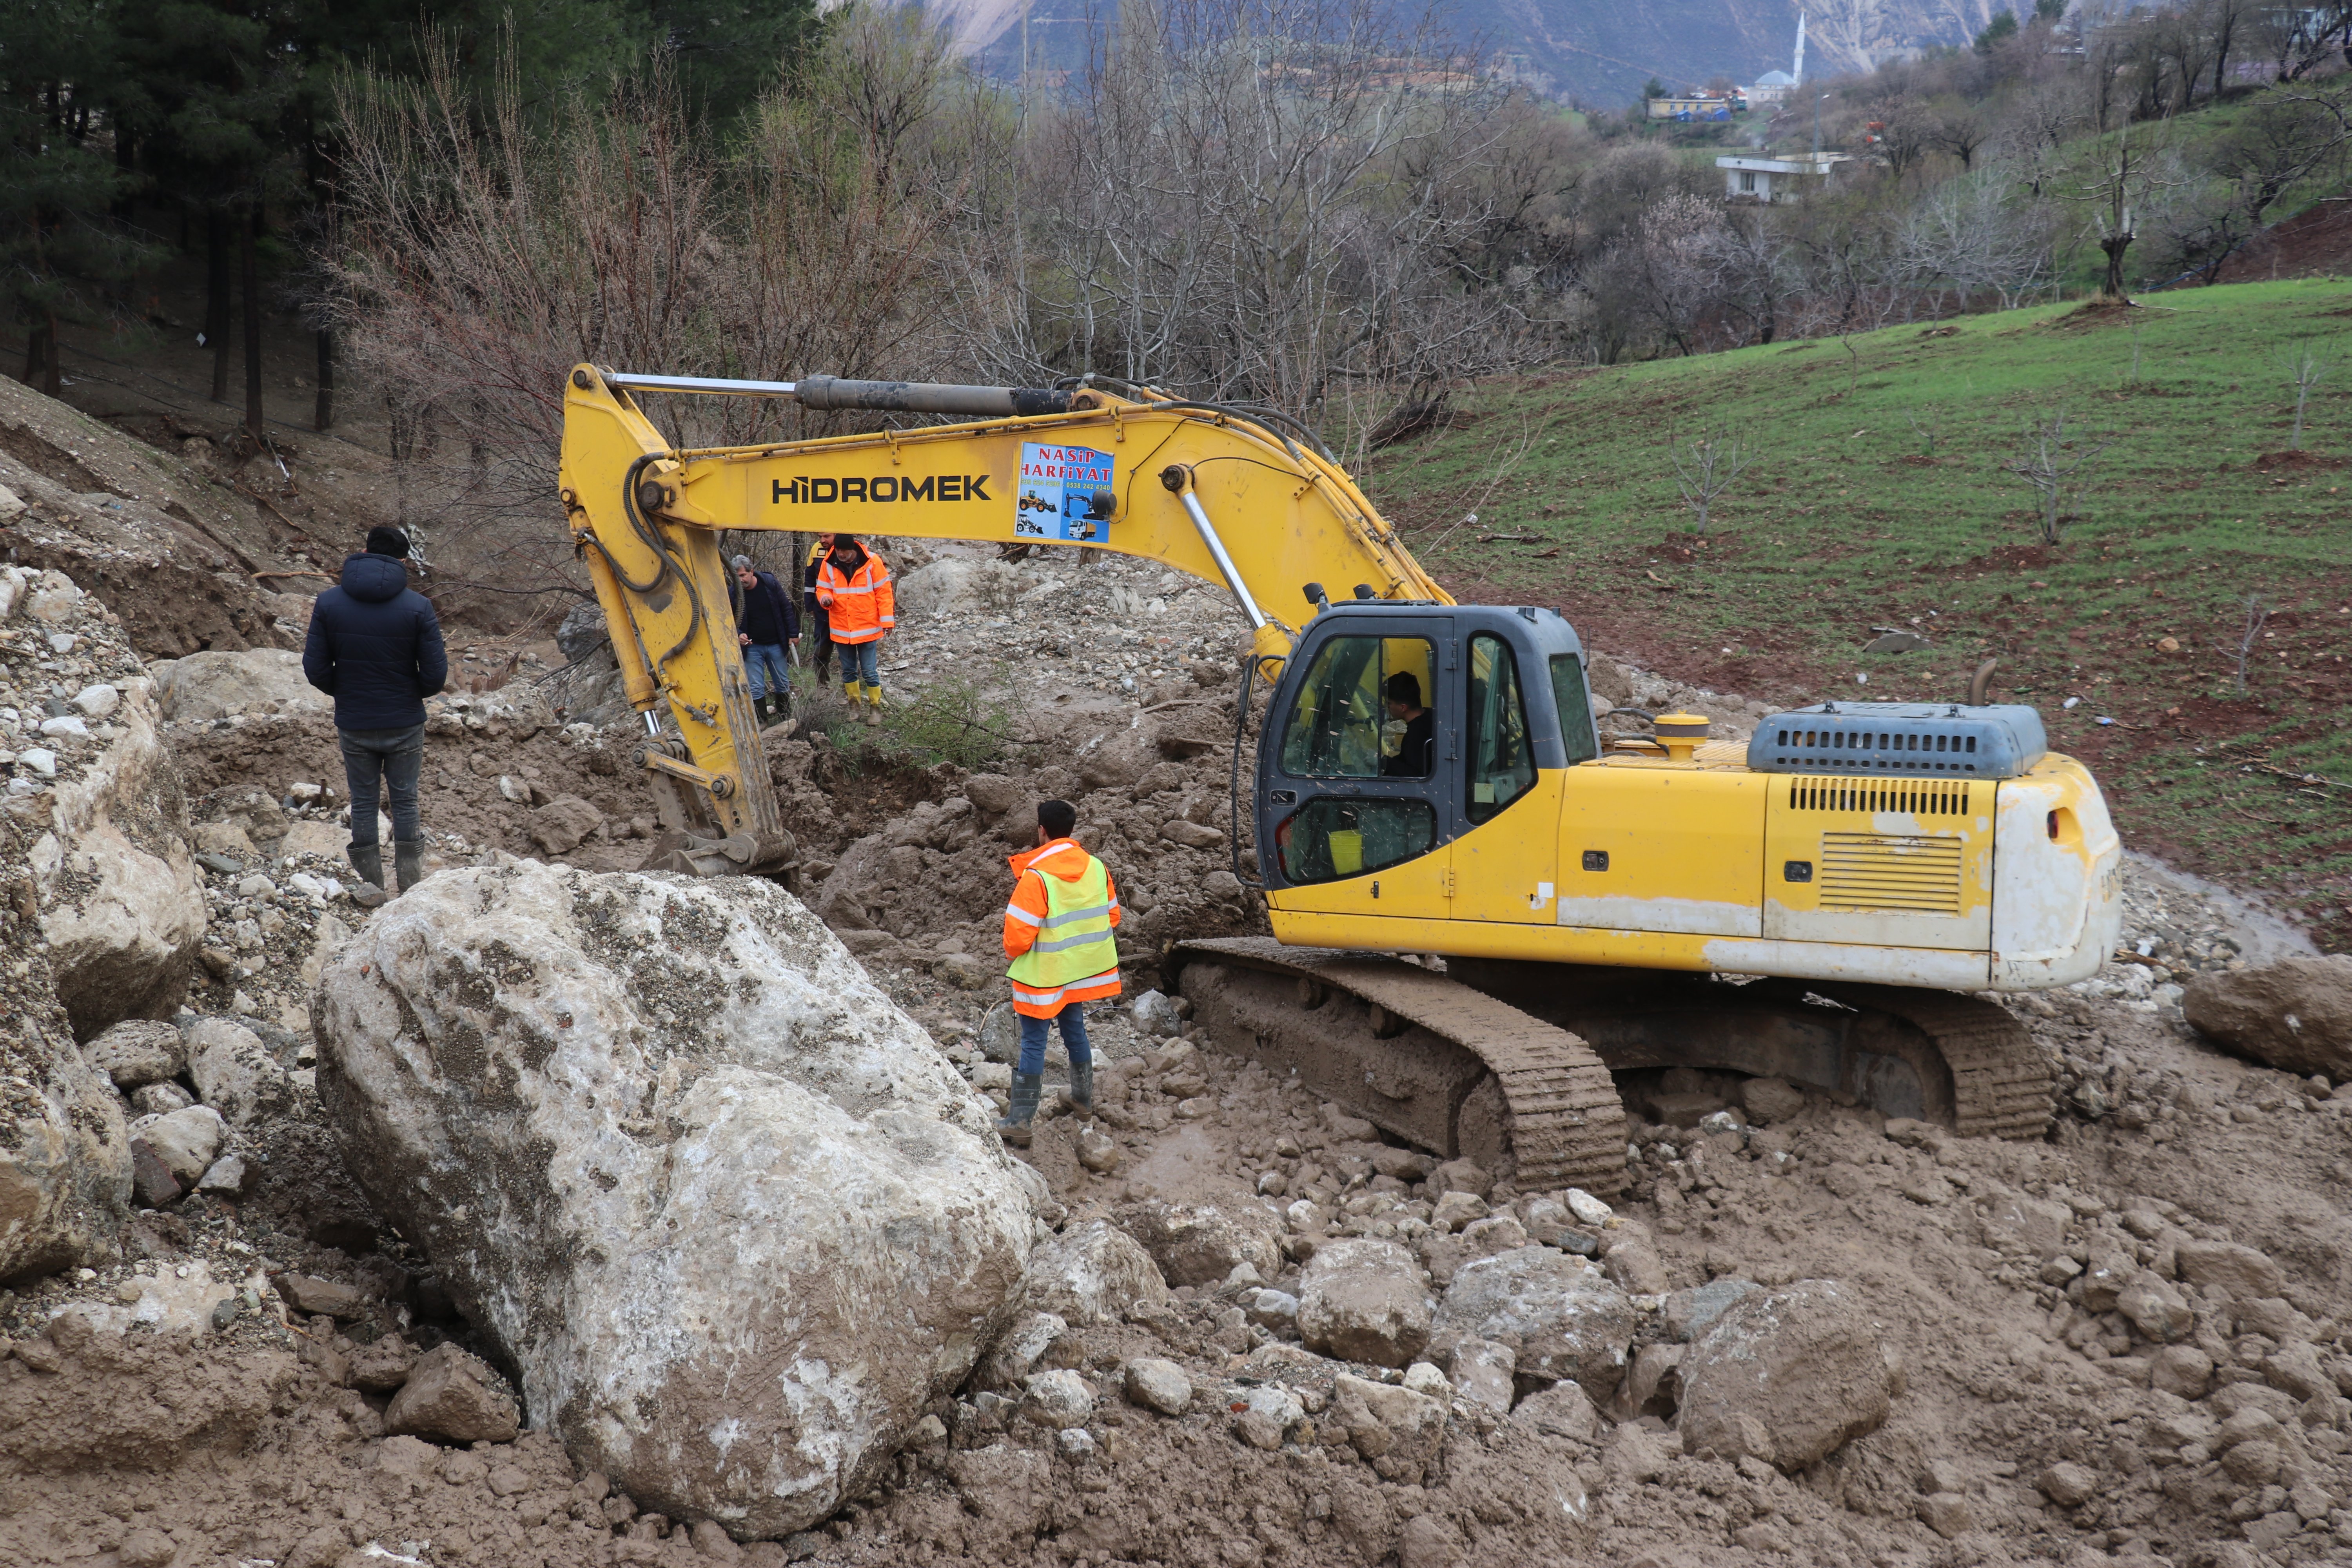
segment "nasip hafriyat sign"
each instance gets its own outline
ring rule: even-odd
[[[1108,542],[1110,506],[1095,502],[1096,493],[1113,491],[1116,463],[1111,454],[1085,447],[1045,443],[1024,443],[1014,500],[1016,510],[1013,532],[1023,538],[1101,543]]]

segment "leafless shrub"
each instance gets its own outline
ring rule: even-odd
[[[2097,458],[2113,443],[2113,437],[2068,435],[2066,412],[2060,410],[2047,417],[2029,420],[2025,426],[2019,456],[2004,464],[2004,469],[2027,484],[2036,494],[2040,510],[2039,534],[2042,543],[2054,547],[2063,542],[2062,509],[2071,494],[2078,506],[2085,475]]]
[[[1681,496],[1694,514],[1696,533],[1704,539],[1708,533],[1710,508],[1733,486],[1755,458],[1751,443],[1737,426],[1703,427],[1696,435],[1678,440],[1669,436],[1669,454]]]
[[[2274,352],[2271,358],[2276,369],[2294,388],[2296,395],[2295,409],[2289,449],[2300,449],[2306,404],[2311,389],[2325,378],[2333,367],[2335,361],[2321,356],[2310,342],[2306,341]]]
[[[2257,647],[2270,611],[2262,603],[2259,595],[2249,595],[2243,602],[2244,620],[2241,637],[2234,646],[2225,643],[2215,644],[2216,651],[2234,659],[2234,694],[2242,698],[2249,694],[2248,676],[2251,655]]]

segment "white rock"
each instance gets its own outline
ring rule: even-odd
[[[214,1162],[227,1133],[222,1117],[210,1107],[199,1104],[152,1119],[142,1118],[131,1125],[131,1138],[148,1145],[184,1186],[193,1185]]]
[[[1588,1227],[1601,1226],[1613,1216],[1614,1210],[1609,1205],[1581,1189],[1570,1188],[1565,1194],[1565,1200],[1570,1213],[1579,1223]]]
[[[1253,1293],[1244,1310],[1250,1321],[1276,1333],[1296,1329],[1300,1303],[1295,1296],[1275,1289],[1262,1288]]]
[[[148,1019],[124,1020],[108,1028],[82,1047],[82,1055],[91,1068],[106,1075],[119,1088],[127,1091],[176,1077],[185,1068],[186,1049],[180,1030],[170,1023]]]
[[[74,633],[60,631],[47,633],[47,642],[53,654],[61,657],[72,654],[79,640]]]
[[[1319,1247],[1300,1276],[1298,1327],[1308,1350],[1353,1362],[1396,1367],[1408,1365],[1429,1342],[1433,1302],[1419,1264],[1406,1248],[1391,1241],[1366,1238],[1334,1241]]]
[[[332,698],[310,686],[302,672],[300,653],[287,649],[258,648],[234,652],[201,651],[170,662],[158,678],[157,698],[163,718],[173,721],[214,721],[271,708],[285,712],[320,711],[332,708]]]
[[[1072,1325],[1090,1325],[1118,1321],[1134,1308],[1157,1306],[1171,1300],[1171,1292],[1153,1260],[1139,1243],[1106,1221],[1097,1220],[1072,1227],[1039,1248],[1031,1257],[1025,1300],[1031,1310],[1052,1314]]]
[[[45,778],[54,778],[57,773],[57,754],[47,748],[29,748],[17,754],[17,764]]]
[[[1296,1393],[1277,1384],[1264,1384],[1234,1391],[1235,1396],[1227,1403],[1230,1424],[1237,1436],[1253,1447],[1267,1450],[1278,1448],[1290,1429],[1305,1418],[1306,1412]],[[1244,1405],[1240,1411],[1230,1410],[1232,1403]]]
[[[992,1110],[821,923],[783,889],[756,879],[690,880],[510,862],[442,871],[380,910],[326,962],[311,1003],[321,1048],[316,1083],[353,1176],[386,1219],[436,1261],[459,1304],[519,1371],[528,1410],[642,1507],[767,1539],[810,1527],[875,1485],[929,1401],[956,1388],[1017,1306],[1035,1223],[1030,1188],[991,1130]]]
[[[1021,1405],[1021,1415],[1034,1424],[1057,1430],[1066,1430],[1082,1426],[1093,1413],[1094,1392],[1076,1371],[1062,1369],[1033,1374],[1026,1381]]]
[[[1402,1384],[1404,1388],[1441,1400],[1450,1399],[1454,1392],[1452,1384],[1442,1370],[1432,1363],[1417,1362],[1406,1369]]]
[[[289,1110],[292,1104],[285,1072],[255,1032],[226,1019],[207,1016],[186,1030],[189,1071],[202,1102],[216,1110],[229,1125],[244,1129]]]
[[[972,1383],[984,1391],[1003,1392],[1021,1387],[1051,1346],[1068,1331],[1068,1323],[1055,1313],[1030,1310],[1011,1323],[973,1373]]]
[[[1097,1445],[1089,1433],[1081,1426],[1057,1431],[1055,1439],[1057,1447],[1065,1457],[1074,1459],[1088,1458],[1097,1453]]]
[[[107,683],[97,683],[83,687],[69,701],[89,719],[103,719],[114,712],[121,701],[121,692],[117,687]]]
[[[45,720],[38,727],[40,734],[50,739],[68,738],[85,741],[91,737],[88,722],[79,715],[60,715]]]
[[[288,879],[287,887],[296,892],[309,897],[320,898],[330,896],[327,891],[327,885],[319,879],[306,872],[297,872]]]
[[[1156,990],[1147,990],[1137,996],[1129,1006],[1138,1028],[1147,1034],[1158,1037],[1171,1036],[1181,1032],[1184,1021],[1173,999]]]
[[[75,615],[83,596],[82,591],[64,574],[52,570],[45,570],[39,574],[25,602],[25,612],[35,619],[54,625],[60,623]]]
[[[1160,1358],[1140,1358],[1127,1363],[1123,1376],[1124,1392],[1130,1402],[1167,1416],[1180,1415],[1188,1408],[1194,1390],[1188,1375],[1176,1363]]]
[[[1573,1378],[1598,1402],[1612,1397],[1623,1375],[1639,1321],[1632,1298],[1599,1270],[1549,1247],[1522,1247],[1465,1264],[1456,1273],[1435,1315],[1432,1331],[1440,1342],[1479,1338],[1517,1344],[1516,1373],[1521,1379],[1545,1383]]]

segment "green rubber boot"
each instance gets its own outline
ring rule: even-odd
[[[383,887],[381,849],[379,843],[362,846],[354,844],[347,847],[347,856],[362,885],[352,892],[353,901],[362,908],[373,909],[385,903],[389,897]]]
[[[1029,1147],[1032,1137],[1032,1129],[1042,1094],[1043,1074],[1016,1074],[1013,1078],[1010,1093],[1010,1106],[1007,1115],[998,1120],[994,1126],[1005,1142],[1019,1147]]]
[[[1070,1102],[1079,1111],[1091,1113],[1094,1103],[1093,1089],[1094,1070],[1090,1058],[1087,1062],[1071,1064],[1070,1082],[1067,1096]]]

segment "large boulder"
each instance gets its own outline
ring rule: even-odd
[[[990,1129],[990,1109],[818,921],[791,895],[763,880],[593,873],[507,859],[443,873],[405,893],[325,961],[313,996],[319,1090],[353,1175],[384,1216],[435,1262],[455,1300],[518,1370],[529,1422],[554,1426],[574,1458],[651,1510],[719,1521],[737,1538],[773,1538],[812,1526],[873,1486],[933,1399],[955,1388],[1018,1308],[1038,1200]]]
[[[1889,1415],[1894,1380],[1885,1347],[1869,1313],[1853,1291],[1832,1280],[1811,1279],[1740,1299],[1690,1346],[1678,1369],[1683,1387],[1680,1426],[1686,1452],[1711,1449],[1727,1458],[1752,1456],[1792,1473],[1815,1463],[1852,1439],[1875,1430]]]
[[[234,652],[203,651],[153,666],[163,716],[171,721],[213,721],[246,713],[322,710],[331,708],[332,698],[310,686],[302,673],[302,655],[290,650],[260,647]]]
[[[36,942],[21,961],[29,972],[21,1005],[0,1031],[0,1284],[110,1260],[120,1254],[119,1236],[131,1201],[132,1155],[121,1097],[105,1074],[85,1062],[62,1011],[47,990],[46,951]],[[11,944],[23,935],[22,919],[9,918],[0,928]],[[0,824],[0,876],[10,871],[6,826]]]
[[[202,1103],[214,1109],[232,1127],[247,1128],[285,1113],[293,1104],[287,1073],[255,1032],[226,1017],[203,1017],[190,1026],[185,1034],[189,1069]]]
[[[2322,956],[2293,957],[2241,970],[2199,973],[2189,982],[2181,1002],[2189,1023],[2232,1051],[2298,1075],[2323,1075],[2337,1083],[2352,1077],[2352,954]]]
[[[88,1040],[121,1019],[169,1017],[184,994],[207,916],[200,876],[189,847],[186,806],[178,774],[156,731],[150,682],[142,678],[124,680],[121,700],[108,718],[116,732],[87,769],[57,784],[48,827],[32,845],[28,858],[56,989],[79,1038]]]
[[[1576,1381],[1597,1405],[1609,1402],[1625,1373],[1639,1318],[1628,1294],[1587,1260],[1547,1247],[1529,1246],[1465,1264],[1456,1274],[1433,1317],[1433,1336],[1441,1344],[1488,1339],[1515,1348],[1515,1380],[1524,1393],[1566,1380]]]
[[[1301,1274],[1297,1321],[1306,1347],[1319,1353],[1360,1363],[1402,1368],[1412,1362],[1428,1344],[1433,1307],[1423,1272],[1411,1252],[1393,1241],[1365,1238],[1332,1241],[1319,1247]]]

